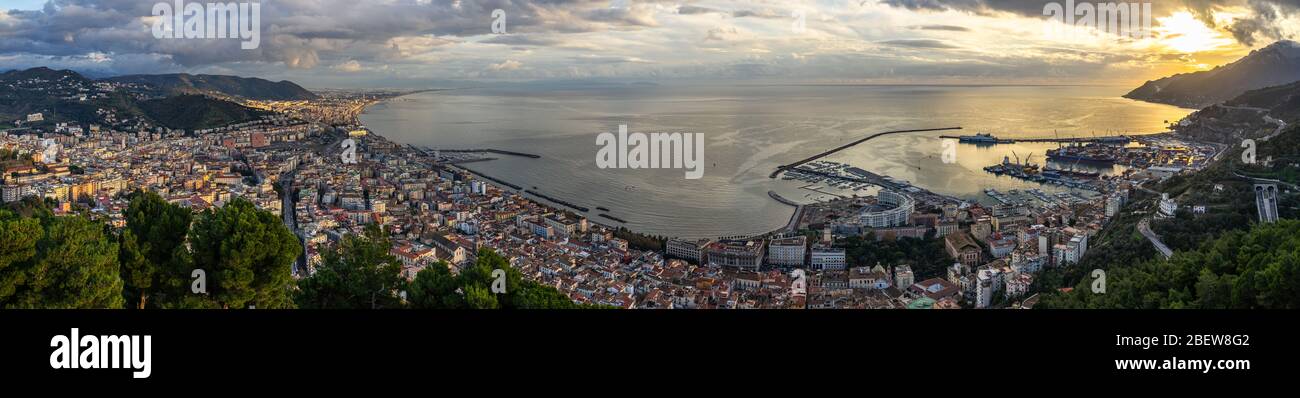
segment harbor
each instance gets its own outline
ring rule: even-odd
[[[1018,143],[1095,143],[1118,144],[1126,144],[1135,141],[1135,138],[1128,135],[1084,137],[1068,137],[1064,138],[1058,137],[1002,138],[995,136],[990,133],[978,133],[974,135],[964,135],[960,136],[946,135],[939,136],[943,139],[956,139],[961,143],[979,145],[1013,144]]]

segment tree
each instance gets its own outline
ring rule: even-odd
[[[301,245],[293,234],[281,222],[279,217],[260,209],[244,198],[237,198],[220,208],[205,210],[191,228],[189,238],[191,245],[192,269],[201,269],[206,273],[208,296],[203,299],[223,308],[288,308],[293,306],[291,266],[302,251]],[[181,306],[192,306],[198,304],[191,298],[180,301]]]
[[[349,235],[344,237],[337,251],[327,251],[323,253],[323,263],[312,276],[301,281],[295,301],[300,308],[398,308],[403,304],[399,293],[407,285],[401,274],[402,263],[390,253],[391,243],[387,235],[374,224],[367,226],[364,236]]]
[[[185,251],[184,243],[193,217],[191,210],[167,202],[155,193],[146,191],[136,191],[132,196],[125,214],[126,226],[121,235],[119,256],[127,299],[132,308],[147,308],[150,297],[156,294],[184,295],[188,293],[188,265],[182,261],[188,257],[179,252]],[[164,289],[178,284],[183,286],[170,292]]]
[[[411,308],[424,309],[456,309],[465,307],[464,300],[457,291],[459,287],[459,281],[457,277],[451,274],[448,263],[439,261],[418,271],[408,290],[408,303]]]
[[[8,243],[2,245],[0,257],[1,301],[8,308],[119,308],[123,307],[122,287],[117,260],[117,243],[109,237],[105,225],[81,216],[43,218],[41,225],[33,225],[34,219],[22,219],[5,221],[0,232]],[[11,236],[15,233],[29,234],[28,237]],[[29,242],[35,237],[34,246]]]
[[[430,309],[451,309],[460,308],[483,309],[495,308],[510,309],[549,309],[594,308],[593,306],[580,306],[559,290],[524,279],[522,274],[510,265],[508,260],[490,248],[481,248],[477,253],[476,262],[462,270],[459,275],[453,276],[443,262],[426,268],[418,272],[408,292],[409,302],[413,308]],[[505,293],[493,293],[492,286],[499,281],[495,270],[503,271]]]
[[[479,286],[471,285],[465,288],[465,300],[468,308],[473,309],[496,309],[501,307],[495,295],[491,293],[488,289]]]
[[[0,306],[8,305],[11,299],[26,282],[30,269],[34,265],[31,260],[36,254],[36,242],[44,232],[38,220],[30,218],[21,218],[10,212],[0,209]]]
[[[1107,288],[1105,294],[1093,294],[1088,286],[1091,280],[1083,278],[1070,293],[1050,293],[1042,299],[1038,307],[1048,308],[1160,308],[1247,309],[1259,308],[1286,309],[1300,308],[1300,220],[1282,220],[1276,223],[1256,225],[1248,231],[1232,230],[1194,250],[1179,251],[1170,259],[1159,258],[1123,264],[1112,263],[1107,270]]]

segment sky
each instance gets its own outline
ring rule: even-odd
[[[153,33],[155,0],[0,0],[0,70],[43,66],[73,69],[93,76],[177,72],[223,74],[292,80],[309,87],[414,87],[460,81],[602,80],[635,82],[726,81],[846,84],[1135,84],[1176,73],[1204,70],[1232,61],[1276,40],[1300,38],[1300,0],[1157,0],[1152,2],[1151,29],[1146,37],[1052,21],[1044,13],[1045,5],[1068,3],[1031,0],[441,0],[260,0],[260,43],[257,49],[240,49],[240,39],[159,39]],[[504,14],[504,32],[493,32],[494,9]]]

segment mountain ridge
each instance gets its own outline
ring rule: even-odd
[[[1288,40],[1282,40],[1258,49],[1232,63],[1219,66],[1211,70],[1178,74],[1150,81],[1124,95],[1125,98],[1199,109],[1229,100],[1251,90],[1288,84],[1300,80],[1300,43]]]
[[[257,100],[307,100],[320,98],[315,94],[291,81],[283,80],[277,82],[255,77],[244,77],[229,75],[217,75],[177,73],[175,74],[148,74],[126,75],[100,79],[102,81],[146,84],[156,87],[169,95],[202,94],[218,94]]]

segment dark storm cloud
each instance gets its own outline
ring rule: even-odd
[[[1280,28],[1281,20],[1300,11],[1300,0],[1269,1],[1251,0],[1249,5],[1253,12],[1249,16],[1238,20],[1226,28],[1239,41],[1248,45],[1253,45],[1257,39],[1273,40],[1289,38],[1284,35]]]
[[[635,29],[657,25],[650,6],[611,7],[607,0],[532,0],[432,1],[400,0],[382,4],[353,0],[289,0],[261,1],[261,43],[257,50],[240,50],[239,40],[205,39],[178,40],[153,38],[148,20],[155,0],[52,0],[42,10],[18,10],[0,11],[0,53],[18,59],[81,56],[94,53],[107,54],[114,59],[130,55],[150,57],[182,67],[235,63],[282,63],[290,67],[311,68],[323,63],[354,59],[362,61],[390,60],[416,52],[435,50],[437,46],[454,41],[438,37],[462,37],[491,33],[492,10],[505,10],[508,33],[556,32],[567,33]],[[502,39],[502,44],[547,45],[542,39]],[[167,65],[155,65],[155,70]]]
[[[1249,46],[1254,45],[1257,39],[1274,40],[1286,38],[1281,28],[1284,18],[1300,11],[1300,0],[1147,0],[1152,4],[1155,17],[1170,15],[1174,11],[1185,9],[1208,26],[1217,27],[1213,17],[1213,12],[1228,6],[1245,6],[1252,10],[1251,14],[1237,20],[1232,25],[1220,27],[1232,33],[1239,42]],[[1032,0],[882,0],[881,3],[891,6],[921,11],[959,11],[982,15],[988,15],[1000,12],[1028,16],[1043,16],[1043,7],[1049,3],[1064,4],[1064,0],[1056,1]],[[1109,1],[1096,1],[1092,3],[1111,2]]]

